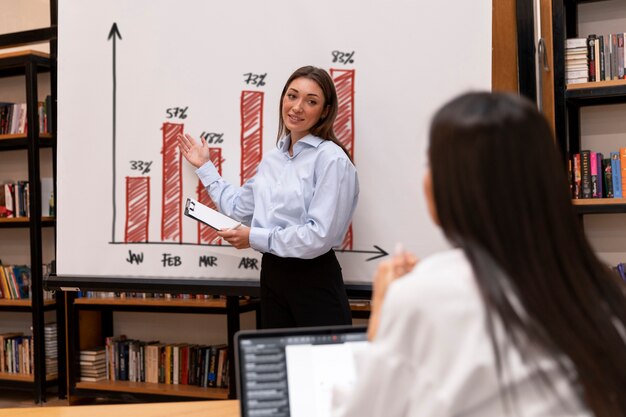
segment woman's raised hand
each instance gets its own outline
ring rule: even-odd
[[[191,163],[194,167],[198,168],[210,160],[210,155],[209,148],[206,142],[202,140],[198,141],[188,134],[179,134],[177,137],[179,149],[180,149],[181,153],[189,163]]]

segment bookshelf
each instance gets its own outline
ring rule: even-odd
[[[51,217],[42,217],[41,202],[41,192],[40,149],[51,148],[53,171],[55,173],[55,161],[56,139],[54,131],[49,134],[39,134],[39,122],[37,109],[38,95],[38,74],[43,73],[53,73],[54,64],[52,59],[45,53],[29,50],[0,54],[0,78],[14,77],[25,89],[27,134],[16,134],[0,135],[0,160],[25,154],[30,191],[29,195],[30,217],[0,218],[0,234],[5,229],[21,228],[28,231],[28,244],[30,260],[31,299],[0,299],[0,314],[9,313],[29,314],[33,339],[33,368],[32,374],[0,373],[0,386],[6,387],[33,390],[35,403],[45,402],[49,390],[56,385],[61,396],[64,384],[60,383],[63,373],[58,372],[46,372],[45,332],[44,328],[46,317],[55,312],[57,321],[62,315],[61,304],[53,300],[45,300],[43,290],[43,269],[42,228],[55,227],[55,219]],[[0,256],[6,265],[12,264],[11,257],[4,249],[0,252]],[[17,328],[11,330],[29,334],[29,329]],[[61,351],[57,342],[57,352]],[[0,92],[0,101],[4,100]],[[11,322],[4,325],[10,326]]]
[[[609,4],[612,0],[561,0],[553,2],[552,18],[554,41],[554,75],[555,131],[558,143],[565,157],[578,153],[589,145],[583,141],[582,134],[583,130],[581,112],[583,108],[595,106],[608,106],[626,104],[626,79],[600,81],[566,85],[565,80],[565,39],[579,37],[585,37],[588,33],[579,33],[580,6],[591,7],[597,7],[602,3]],[[626,213],[626,199],[617,199],[596,198],[573,200],[574,207],[578,215]],[[618,31],[626,32],[626,24],[620,29],[603,29],[602,33],[614,33]],[[625,138],[622,145],[626,146]]]
[[[225,316],[227,324],[228,355],[230,362],[230,388],[209,388],[178,384],[162,384],[126,381],[122,380],[89,382],[80,381],[79,367],[76,361],[68,360],[68,383],[70,404],[80,398],[107,397],[117,399],[143,401],[174,399],[221,399],[236,398],[234,355],[232,342],[235,334],[240,328],[240,314],[258,310],[259,303],[257,298],[244,299],[234,296],[216,299],[173,299],[111,298],[77,298],[74,292],[65,292],[67,310],[66,323],[68,336],[67,351],[67,358],[78,358],[81,350],[104,345],[106,337],[114,336],[114,312],[131,312],[181,314],[181,321],[184,314],[221,315]]]

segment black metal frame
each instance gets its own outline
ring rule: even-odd
[[[536,51],[534,33],[534,6],[532,0],[516,0],[516,7],[517,38],[518,60],[518,86],[520,94],[535,102],[537,98],[537,89],[536,62],[535,55]]]
[[[134,277],[110,277],[92,276],[70,277],[52,274],[44,280],[44,288],[48,290],[73,291],[122,291],[145,292],[187,293],[194,294],[216,294],[230,296],[259,296],[259,280],[215,279],[179,278],[149,279]],[[370,282],[346,283],[346,289],[350,298],[370,298],[372,289]]]

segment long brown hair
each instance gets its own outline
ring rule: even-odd
[[[294,71],[285,84],[280,97],[279,106],[279,125],[278,129],[277,142],[284,136],[291,133],[285,125],[282,116],[283,99],[289,86],[295,79],[303,77],[314,81],[321,88],[324,98],[324,109],[326,112],[325,116],[320,118],[316,124],[310,129],[310,133],[322,139],[331,141],[341,147],[351,160],[351,156],[347,150],[338,140],[334,132],[333,127],[338,111],[338,100],[336,90],[333,81],[328,72],[323,69],[312,66],[305,66]]]
[[[442,228],[448,239],[463,248],[471,263],[490,318],[499,318],[511,342],[525,352],[516,335],[523,335],[530,345],[547,351],[564,370],[574,367],[575,373],[572,382],[579,390],[581,398],[597,416],[626,416],[626,291],[624,283],[595,256],[573,211],[565,169],[556,148],[549,125],[531,102],[515,95],[499,93],[468,93],[449,102],[435,116],[431,125],[429,153],[436,210]],[[502,368],[495,335],[491,333],[497,364]],[[482,254],[487,254],[498,267],[490,267]]]

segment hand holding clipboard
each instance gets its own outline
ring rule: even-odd
[[[243,224],[205,205],[194,199],[188,198],[186,202],[184,214],[189,217],[201,222],[216,230],[237,229]]]

